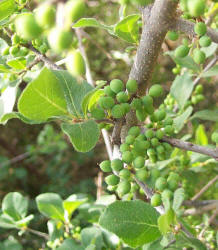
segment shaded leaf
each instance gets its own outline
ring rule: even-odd
[[[100,132],[99,128],[97,124],[94,120],[88,120],[88,121],[80,123],[73,124],[63,123],[61,127],[64,133],[66,133],[68,136],[75,149],[80,152],[87,152],[94,148],[99,138]]]
[[[185,199],[185,190],[182,188],[177,188],[179,189],[175,190],[173,200],[173,206],[172,206],[175,212],[177,212],[180,207]]]
[[[13,0],[2,0],[0,3],[0,21],[6,18],[14,12],[15,8],[15,1]]]
[[[13,59],[7,61],[7,65],[8,65],[13,68],[17,70],[24,70],[26,67],[26,59],[22,57],[21,58],[17,58]]]
[[[181,115],[176,117],[174,120],[174,124],[175,130],[177,133],[181,131],[181,130],[184,126],[186,124],[187,120],[190,116],[192,114],[193,108],[192,106],[189,106]]]
[[[202,47],[201,50],[202,51],[206,54],[206,58],[211,57],[209,56],[213,56],[216,51],[218,47],[218,44],[213,42],[212,42],[210,46],[208,47]]]
[[[104,248],[102,247],[105,247],[104,241],[103,237],[102,232],[99,228],[93,226],[93,227],[84,228],[81,232],[81,238],[82,244],[84,247],[88,247],[91,243],[92,244],[96,247],[96,250],[100,250]]]
[[[158,224],[159,230],[160,230],[162,234],[167,234],[170,230],[171,232],[171,224],[172,226],[175,222],[175,214],[173,210],[171,209],[169,209],[165,214],[161,215],[158,219]]]
[[[209,71],[204,72],[199,76],[203,77],[208,77],[217,76],[218,74],[218,65],[213,66],[211,69],[207,70]]]
[[[200,124],[196,130],[195,135],[195,142],[199,145],[208,145],[208,140],[205,129],[204,125]]]
[[[72,239],[65,239],[63,243],[62,243],[60,247],[56,248],[58,250],[84,250],[84,248],[79,245]]]
[[[205,109],[207,110],[202,110],[195,113],[194,114],[190,119],[193,119],[198,118],[198,119],[211,121],[218,122],[218,109],[213,110],[209,110]]]
[[[153,241],[160,237],[160,233],[157,224],[157,220],[159,215],[153,207],[148,204],[144,202],[139,200],[133,201],[117,201],[108,206],[100,218],[99,222],[102,227],[114,233],[122,239],[126,243],[132,247],[136,247]]]

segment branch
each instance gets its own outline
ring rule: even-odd
[[[49,235],[45,233],[31,229],[32,228],[25,228],[24,230],[31,233],[39,236],[47,240],[49,239]]]
[[[218,200],[198,200],[194,201],[188,200],[186,201],[185,202],[184,200],[183,205],[188,206],[200,207],[214,203],[218,203]]]
[[[189,21],[181,18],[179,18],[175,21],[177,22],[172,23],[171,27],[170,27],[171,29],[186,33],[188,35],[192,37],[195,37],[196,35],[194,31],[194,29],[195,23]],[[213,29],[209,27],[207,27],[207,34],[211,39],[213,42],[218,43],[218,32]]]
[[[202,214],[208,211],[215,209],[217,209],[218,205],[218,202],[214,202],[214,203],[209,204],[202,207],[196,208],[187,209],[184,213],[183,215],[186,216],[193,215],[197,215]]]
[[[167,137],[166,136],[161,140],[168,143],[173,146],[184,150],[191,151],[202,154],[207,155],[213,158],[217,161],[218,161],[218,150],[217,148],[215,149],[203,146],[201,146],[194,144],[190,142],[186,142],[178,139]]]
[[[208,182],[196,195],[191,199],[191,201],[195,201],[196,200],[205,192],[209,189],[209,187],[213,185],[218,179],[218,175],[216,175],[213,179]]]

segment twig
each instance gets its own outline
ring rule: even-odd
[[[17,163],[17,162],[21,161],[30,156],[30,152],[26,152],[24,153],[19,155],[15,157],[4,162],[0,165],[0,168],[4,167],[5,165]]]
[[[213,179],[208,182],[196,195],[191,199],[191,201],[195,201],[196,200],[205,192],[209,189],[209,187],[213,185],[218,179],[218,175],[216,175]]]
[[[189,200],[187,200],[183,202],[183,205],[188,206],[200,207],[214,203],[218,203],[218,200],[197,200],[193,201]]]
[[[190,142],[186,142],[178,139],[172,138],[166,136],[161,140],[165,142],[166,142],[175,147],[189,151],[191,151],[206,155],[207,155],[213,158],[217,161],[218,161],[218,150],[217,148],[215,149],[207,147],[194,144]]]
[[[214,209],[217,209],[218,207],[218,202],[213,202],[215,203],[212,203],[208,205],[206,205],[202,207],[196,208],[192,208],[185,210],[183,215],[185,216],[194,215],[198,215]]]
[[[45,233],[38,231],[28,228],[25,228],[25,232],[26,231],[39,236],[47,240],[49,239],[49,235]]]

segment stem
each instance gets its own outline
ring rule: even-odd
[[[47,240],[49,239],[49,235],[45,233],[32,229],[28,228],[25,228],[25,232],[26,231],[39,236]]]

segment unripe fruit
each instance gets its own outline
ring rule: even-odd
[[[118,79],[113,79],[110,83],[111,90],[116,93],[118,93],[124,90],[124,85],[122,81]]]
[[[122,159],[125,163],[130,164],[132,162],[133,158],[133,156],[131,152],[129,151],[125,151],[122,155]]]
[[[200,84],[196,86],[195,91],[196,94],[202,94],[203,92],[203,86],[204,85]]]
[[[164,127],[164,130],[167,135],[172,135],[174,133],[174,129],[172,125],[168,125]]]
[[[111,168],[115,171],[121,171],[119,170],[123,169],[123,162],[119,159],[115,159],[111,161]]]
[[[162,199],[169,199],[169,200],[173,198],[173,192],[172,191],[168,189],[164,189],[161,195]]]
[[[218,143],[218,132],[214,132],[211,137],[212,141],[216,143]]]
[[[127,114],[131,109],[130,104],[128,103],[121,103],[121,107],[123,108],[125,114]]]
[[[135,158],[133,162],[133,166],[136,168],[140,168],[144,167],[145,163],[145,161],[144,157],[140,156],[139,156]]]
[[[104,88],[104,92],[107,96],[114,97],[117,95],[111,90],[110,86],[105,86]]]
[[[123,91],[119,92],[116,96],[117,101],[121,103],[126,103],[127,102],[129,98],[127,94]]]
[[[14,34],[11,38],[12,44],[16,45],[17,43],[18,45],[20,41],[20,37],[16,34]]]
[[[17,34],[22,38],[26,40],[31,40],[38,37],[41,33],[42,31],[40,27],[38,25],[35,19],[33,14],[29,13],[19,14],[15,21],[15,25]]]
[[[138,110],[142,108],[142,100],[138,98],[136,98],[132,100],[131,104],[131,108],[135,110]]]
[[[52,5],[48,4],[49,3],[45,3],[41,5],[40,5],[38,9],[36,11],[35,17],[38,24],[40,26],[45,29],[51,28],[55,23],[55,10]]]
[[[205,99],[204,95],[200,94],[199,94],[197,95],[196,96],[197,102],[201,102],[201,101],[205,100]]]
[[[187,56],[189,52],[189,47],[185,45],[180,45],[175,51],[175,57],[179,58],[183,58]]]
[[[159,161],[162,161],[166,159],[166,156],[164,152],[162,153],[158,153],[157,151],[157,157]]]
[[[206,58],[206,56],[204,52],[199,49],[195,48],[197,49],[194,49],[193,54],[193,60],[198,64],[203,64],[205,62]]]
[[[118,184],[120,179],[118,176],[111,174],[113,175],[110,175],[105,178],[105,182],[109,185],[114,186]]]
[[[163,87],[162,86],[158,84],[154,84],[149,90],[149,95],[152,97],[158,97],[162,95],[163,93]]]
[[[17,55],[19,51],[19,47],[15,46],[11,46],[13,47],[10,47],[9,51],[12,56],[16,56]]]
[[[108,185],[107,188],[107,190],[111,192],[115,192],[117,188],[116,184],[115,186]]]
[[[135,175],[138,180],[144,182],[147,180],[149,175],[147,170],[145,169],[139,169],[141,170],[137,170]]]
[[[140,128],[136,126],[134,126],[130,128],[128,132],[128,135],[132,135],[136,137],[139,135],[140,135]]]
[[[168,182],[168,186],[171,191],[175,191],[178,187],[178,181],[174,179],[169,179],[171,180],[167,181]]]
[[[169,117],[168,118],[164,120],[164,125],[172,125],[173,123],[173,119]]]
[[[121,144],[120,149],[121,153],[123,153],[130,150],[130,146],[126,143],[122,143],[124,144]]]
[[[81,0],[70,0],[72,1],[68,1],[65,5],[65,11],[66,19],[68,23],[68,25],[71,25],[71,23],[75,22],[79,19],[85,15],[86,10],[86,6],[85,1]]]
[[[137,109],[136,112],[136,116],[138,120],[142,122],[145,121],[146,117],[147,117],[147,113],[146,113],[145,109]]]
[[[168,179],[167,177],[167,182],[172,181],[170,180],[174,180],[179,181],[180,179],[180,178],[179,174],[178,174],[174,172],[170,172]]]
[[[147,150],[150,146],[150,142],[149,141],[135,140],[134,145],[133,143],[134,148],[137,152],[141,152],[146,151],[146,148]]]
[[[180,68],[174,67],[172,70],[173,74],[178,75],[176,74],[180,74],[181,70]]]
[[[130,192],[131,188],[131,183],[125,180],[123,181],[122,181],[118,184],[117,191],[118,195],[121,197],[126,194]]]
[[[155,188],[160,191],[163,191],[167,186],[167,182],[165,178],[164,177],[160,177],[156,180],[155,184]]]
[[[119,173],[120,178],[128,180],[131,176],[131,173],[128,169],[124,168],[126,169],[122,169]]]
[[[112,172],[111,166],[111,162],[108,160],[106,160],[100,163],[100,167],[103,172]]]
[[[101,120],[99,119],[104,119],[105,118],[105,114],[104,109],[100,108],[96,108],[91,111],[91,116],[96,119]]]
[[[156,138],[152,138],[151,141],[152,146],[155,147],[159,145],[160,144],[158,139]]]
[[[206,35],[205,35],[201,37],[199,41],[200,46],[202,47],[206,47],[210,46],[212,42],[210,37],[209,37]]]
[[[206,5],[205,0],[188,0],[187,4],[189,12],[192,16],[197,17],[203,15],[205,10]]]
[[[166,115],[166,112],[163,110],[158,110],[154,113],[155,117],[156,115],[157,121],[161,121],[165,119]]]
[[[147,95],[142,97],[142,102],[145,107],[148,106],[148,107],[153,106],[153,98],[151,96]]]
[[[8,55],[9,55],[10,46],[9,48],[9,46],[7,47],[2,50],[2,54],[3,56]]]
[[[138,84],[136,80],[128,80],[126,84],[126,88],[130,94],[132,94],[136,93],[138,88]]]
[[[155,135],[154,131],[151,129],[147,129],[149,130],[146,130],[145,134],[146,138],[150,139],[154,137]]]
[[[156,193],[157,194],[154,194],[151,198],[151,206],[155,207],[160,206],[162,202],[161,199],[161,195]]]
[[[164,135],[164,131],[161,130],[157,130],[156,132],[156,136],[158,139],[162,139]]]
[[[158,154],[161,154],[165,152],[165,150],[163,146],[162,145],[158,145],[160,146],[157,146],[156,150]]]
[[[202,22],[197,22],[199,23],[195,24],[194,29],[195,33],[200,36],[202,36],[206,34],[207,28],[206,24]]]
[[[116,105],[112,108],[111,113],[113,117],[114,118],[118,119],[123,117],[125,114],[125,108],[121,105],[117,104],[119,105]]]
[[[69,72],[74,76],[76,77],[85,75],[86,69],[85,63],[83,58],[79,51],[76,51],[76,50],[69,53],[68,52],[66,63],[66,67]]]
[[[156,180],[159,176],[160,178],[160,171],[157,169],[151,169],[150,174],[151,174],[151,178],[154,180]]]
[[[162,144],[166,150],[166,151],[170,152],[172,150],[172,146],[168,143],[164,143],[166,142],[162,143]]]
[[[70,31],[66,31],[62,29],[58,28],[53,28],[50,32],[48,36],[48,41],[52,49],[56,51],[57,52],[61,52],[64,50],[69,49],[72,43],[73,39],[72,34]],[[68,68],[70,64],[71,65],[71,60],[76,60],[73,58],[77,58],[80,62],[82,56],[80,53],[80,56],[78,51],[72,51],[74,52],[70,52],[67,58],[67,62]],[[74,68],[72,65],[70,68],[72,72],[74,71],[73,68]],[[84,64],[82,67],[84,72]],[[69,63],[68,61],[69,59]]]
[[[125,141],[128,145],[132,145],[134,143],[135,139],[136,138],[132,135],[128,135],[125,139]]]
[[[136,138],[136,140],[142,141],[146,141],[146,138],[144,134],[139,134]]]
[[[150,157],[151,156],[155,156],[156,154],[156,153],[155,149],[151,148],[150,147],[147,151],[147,155]]]
[[[115,104],[114,99],[111,97],[100,97],[98,101],[98,104],[104,109],[111,109]]]
[[[167,37],[169,40],[176,41],[179,37],[178,33],[174,31],[170,31],[167,33]]]

